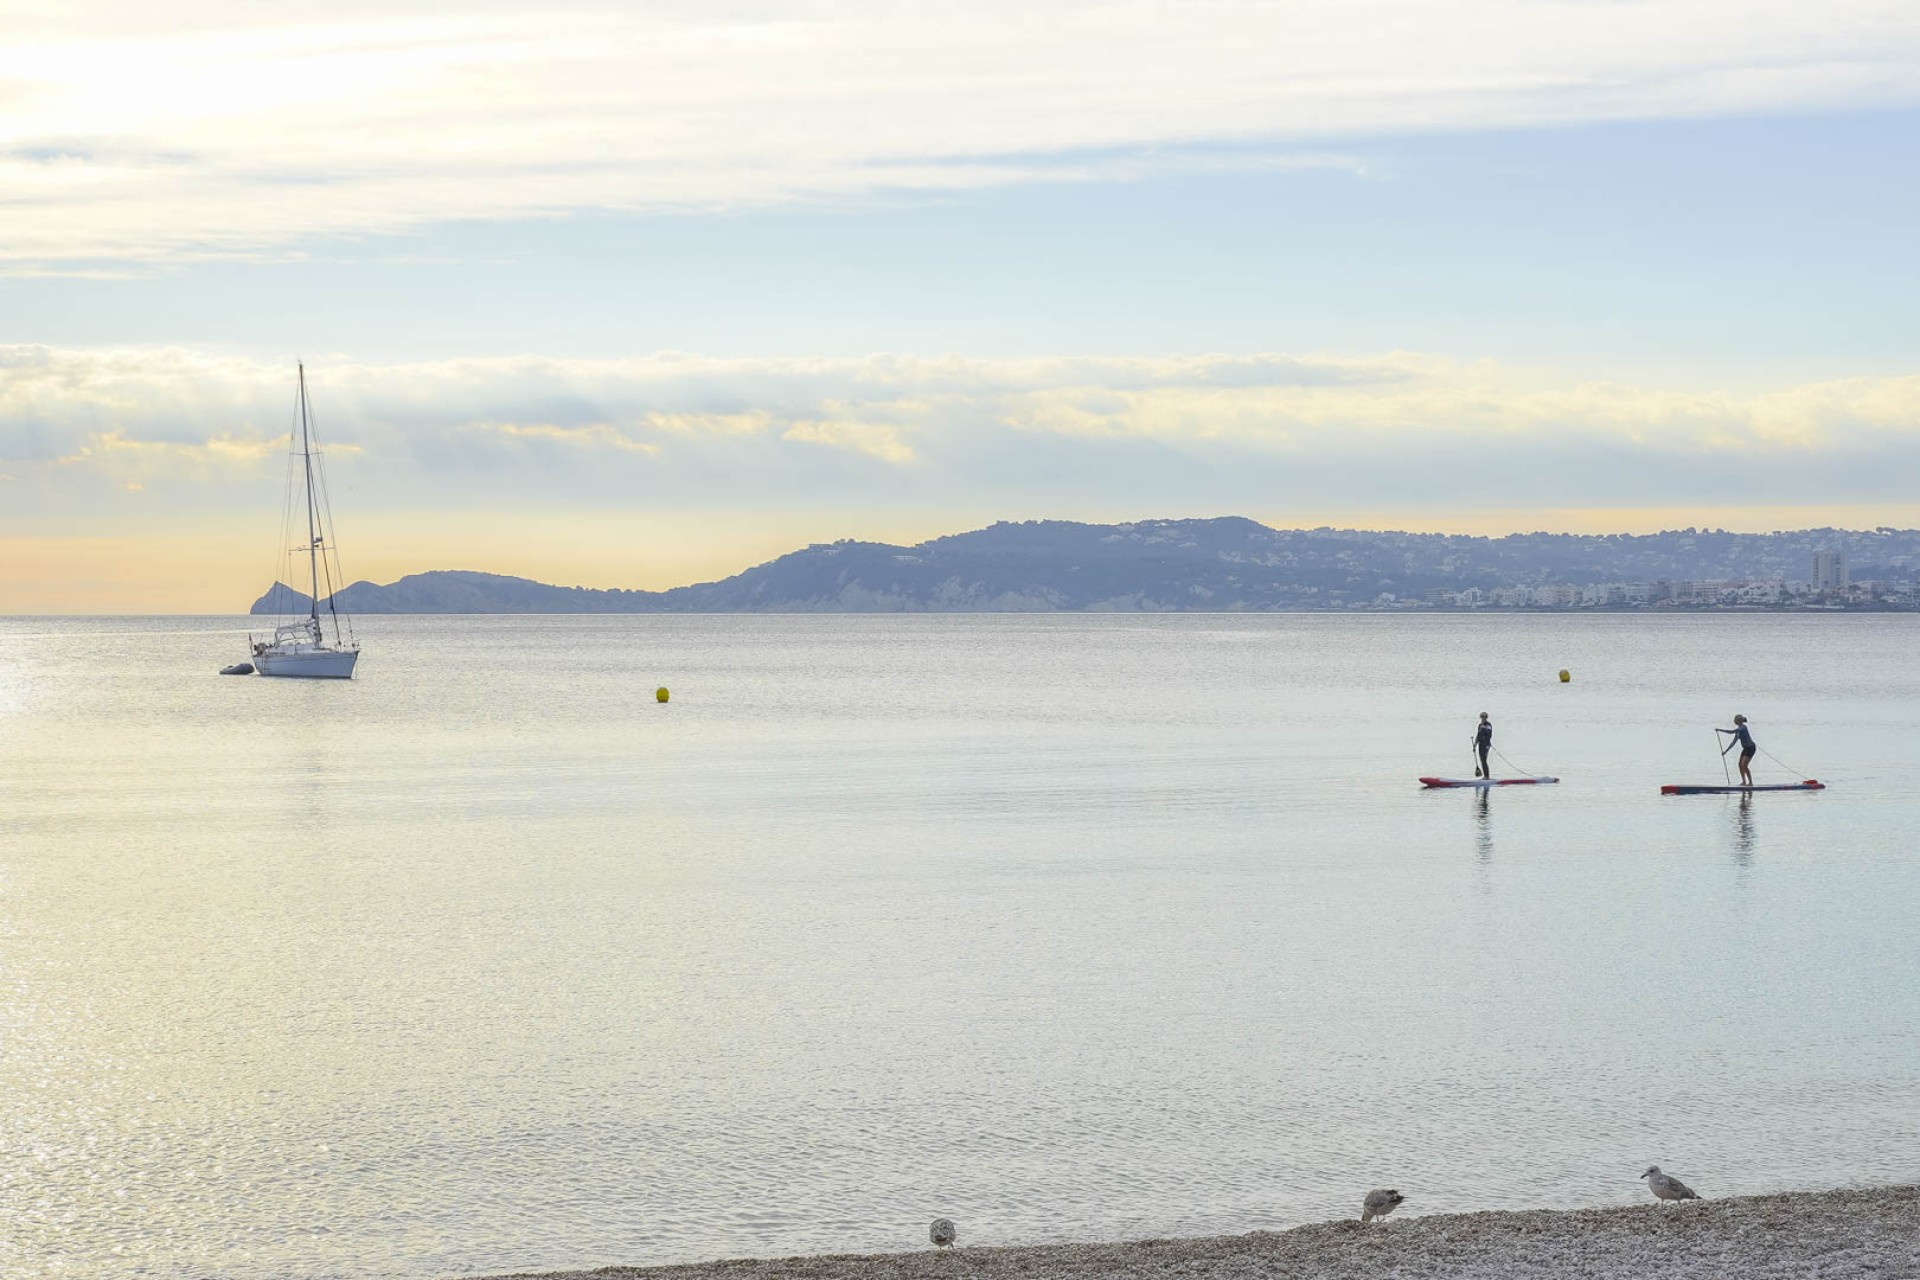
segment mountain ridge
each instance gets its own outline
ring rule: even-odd
[[[1642,535],[1514,534],[1501,537],[1333,529],[1274,529],[1240,516],[1096,524],[1056,520],[1004,522],[907,546],[853,540],[810,545],[719,580],[654,591],[565,587],[475,570],[427,570],[384,585],[359,580],[337,592],[332,603],[348,613],[948,612],[1267,610],[1342,608],[1421,601],[1440,593],[1546,584],[1804,577],[1816,551],[1848,556],[1854,575],[1911,583],[1920,560],[1920,530],[1853,531],[1828,528],[1757,534],[1691,529]],[[309,596],[278,582],[251,607],[254,614],[305,613]]]

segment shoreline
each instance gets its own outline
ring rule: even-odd
[[[1382,1275],[1422,1280],[1507,1280],[1513,1276],[1578,1277],[1582,1280],[1724,1280],[1779,1280],[1816,1274],[1824,1280],[1860,1280],[1920,1274],[1920,1185],[1896,1185],[1590,1209],[1504,1210],[1391,1219],[1364,1226],[1356,1218],[1253,1234],[1093,1244],[964,1247],[967,1222],[960,1220],[962,1248],[884,1254],[813,1256],[493,1275],[479,1280],[767,1280],[782,1276],[821,1280],[931,1280],[962,1275],[1027,1280],[1247,1280],[1283,1276],[1293,1280],[1374,1280]]]

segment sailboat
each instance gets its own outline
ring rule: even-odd
[[[350,621],[342,618],[335,599],[337,586],[343,584],[331,535],[332,519],[324,488],[324,468],[316,465],[321,455],[314,447],[303,363],[298,366],[298,412],[297,437],[290,433],[288,492],[283,547],[294,538],[296,525],[292,503],[295,475],[300,478],[306,526],[306,544],[286,549],[289,567],[296,563],[292,558],[305,553],[309,584],[307,616],[279,623],[269,639],[252,638],[252,664],[262,676],[351,679],[361,649],[352,634]],[[322,578],[326,583],[327,612],[332,624],[332,637],[329,641],[320,612]]]

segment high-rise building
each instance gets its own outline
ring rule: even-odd
[[[1846,588],[1849,583],[1847,559],[1843,552],[1823,551],[1814,553],[1811,584],[1814,591],[1828,591]]]

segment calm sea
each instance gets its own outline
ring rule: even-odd
[[[1397,1186],[1414,1212],[1635,1202],[1655,1161],[1709,1196],[1920,1178],[1920,617],[1679,616],[370,618],[360,676],[349,685],[216,677],[245,652],[243,619],[0,620],[0,1272],[10,1277],[404,1277],[818,1251],[915,1249],[941,1213],[973,1244],[1247,1231],[1353,1214],[1366,1189]],[[1663,799],[1659,783],[1720,780],[1713,725],[1752,718],[1762,781],[1822,777],[1823,793]],[[1469,772],[1468,735],[1483,709],[1515,765],[1565,782],[1486,795],[1418,790],[1417,774]]]

